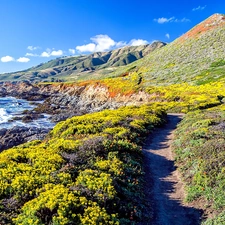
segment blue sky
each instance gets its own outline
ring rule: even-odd
[[[150,43],[156,40],[167,42],[171,42],[200,22],[215,13],[225,13],[225,0],[185,0],[181,1],[175,0],[162,1],[146,0],[65,0],[0,0],[0,73],[22,70],[31,67],[58,57],[64,56],[86,54],[97,51],[105,51],[127,45],[137,45]]]

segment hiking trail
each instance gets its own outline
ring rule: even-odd
[[[174,157],[171,150],[171,146],[177,124],[180,122],[183,116],[182,114],[168,114],[168,123],[162,127],[158,128],[149,136],[143,149],[144,157],[145,181],[145,188],[146,200],[149,204],[149,212],[152,216],[152,220],[140,224],[145,225],[149,224],[154,225],[199,225],[201,222],[201,210],[193,207],[184,202],[185,195],[183,183],[181,181],[179,173],[174,164]]]

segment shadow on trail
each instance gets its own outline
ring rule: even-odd
[[[178,175],[174,162],[170,146],[172,142],[173,135],[172,132],[176,129],[176,125],[180,122],[182,115],[178,114],[170,114],[168,117],[168,123],[163,127],[157,129],[149,137],[143,151],[144,155],[145,175],[145,180],[146,182],[145,187],[146,200],[149,204],[149,212],[151,213],[152,217],[151,221],[146,221],[140,224],[147,225],[149,224],[154,225],[199,225],[201,222],[202,211],[198,209],[184,205],[182,202],[184,195],[183,187]]]

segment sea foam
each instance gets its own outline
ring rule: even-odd
[[[8,122],[8,120],[13,116],[9,114],[6,109],[2,108],[0,108],[0,123],[4,123]]]

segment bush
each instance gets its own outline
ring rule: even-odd
[[[55,127],[44,141],[36,141],[13,148],[0,153],[0,173],[1,177],[0,184],[0,221],[6,221],[10,224],[59,224],[116,224],[129,223],[141,220],[143,207],[141,198],[143,198],[141,182],[143,176],[141,146],[145,136],[157,126],[163,123],[165,118],[165,111],[155,104],[138,107],[124,107],[117,110],[106,110],[101,112],[75,117],[59,123]],[[15,199],[16,203],[12,208],[7,208],[5,202],[10,202],[10,199]]]
[[[200,198],[205,200],[205,206],[210,207],[212,211],[220,212],[225,210],[225,166],[224,162],[225,158],[225,143],[224,122],[225,116],[224,111],[218,109],[203,111],[197,111],[187,114],[184,119],[180,124],[176,132],[176,139],[174,143],[174,150],[176,154],[176,162],[183,176],[183,178],[187,186],[187,200],[190,201]],[[214,223],[211,221],[221,221],[222,217],[220,216],[214,220],[210,220],[205,224],[224,224],[222,223]]]

